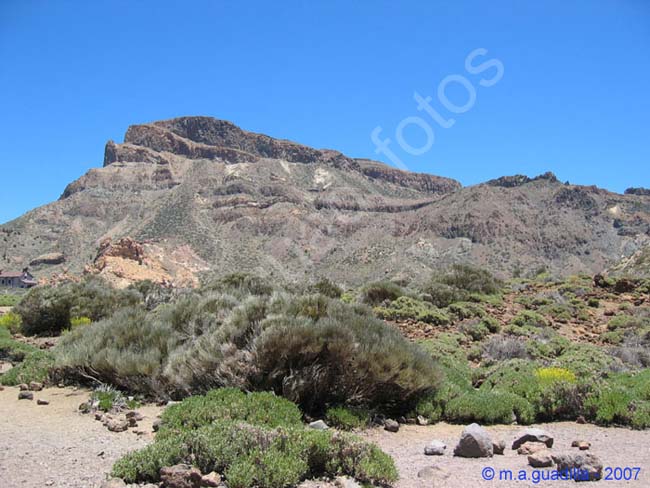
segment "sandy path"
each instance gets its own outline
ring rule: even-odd
[[[148,406],[138,409],[145,417],[138,427],[122,433],[111,433],[91,415],[83,415],[78,412],[78,406],[88,398],[88,391],[54,388],[34,393],[35,401],[19,400],[17,388],[5,388],[0,394],[0,488],[32,488],[55,487],[94,488],[102,481],[116,459],[128,451],[142,447],[151,441],[152,423],[160,409]],[[39,406],[35,403],[38,398],[50,401],[48,406]],[[147,435],[137,435],[134,431],[147,431]]]
[[[161,408],[146,406],[138,409],[145,417],[138,427],[123,433],[111,433],[91,416],[78,413],[78,405],[88,398],[88,391],[55,388],[35,393],[35,397],[51,401],[49,406],[38,406],[35,401],[17,401],[17,388],[7,388],[0,392],[0,488],[40,488],[47,487],[96,488],[106,476],[115,460],[128,451],[142,447],[152,440],[152,423]],[[499,471],[505,469],[513,470],[515,477],[522,468],[532,475],[525,456],[520,456],[508,448],[520,428],[516,426],[487,427],[493,439],[504,439],[508,445],[505,455],[487,459],[468,459],[454,458],[451,454],[463,427],[441,423],[433,426],[403,426],[396,435],[377,428],[360,434],[365,438],[376,443],[395,458],[401,477],[396,488],[504,487],[576,487],[573,481],[542,481],[538,484],[528,481],[513,481],[499,480]],[[632,431],[627,429],[605,428],[566,422],[540,425],[555,437],[554,451],[570,450],[572,440],[583,439],[592,442],[591,452],[599,456],[607,467],[639,466],[641,470],[638,481],[600,481],[597,486],[650,488],[650,431]],[[423,454],[423,447],[434,438],[447,443],[447,455],[440,457],[428,457]],[[434,465],[437,469],[433,479],[418,479],[418,471]],[[497,478],[487,482],[480,476],[485,467],[493,467]],[[332,486],[327,483],[317,482],[308,486]],[[147,435],[138,435],[133,431],[145,431]]]
[[[508,481],[499,479],[499,471],[505,469],[512,470],[515,478],[522,468],[532,477],[533,468],[527,465],[527,458],[510,449],[512,442],[521,428],[517,426],[496,426],[487,428],[493,440],[502,439],[506,441],[506,450],[504,456],[496,456],[490,459],[468,459],[456,458],[451,455],[464,427],[442,423],[431,426],[403,426],[395,435],[380,429],[374,429],[365,433],[363,437],[376,443],[395,459],[401,478],[395,488],[491,487],[496,488],[537,486],[542,487],[575,487],[575,481],[543,480],[536,484],[531,481]],[[581,425],[570,422],[538,425],[555,438],[554,452],[572,451],[571,444],[573,440],[588,440],[592,445],[590,452],[598,456],[606,467],[628,467],[637,466],[641,468],[639,479],[635,481],[600,480],[597,486],[612,487],[620,486],[646,488],[650,486],[650,431],[635,431],[617,428],[602,428],[591,425]],[[436,438],[447,444],[447,453],[440,457],[430,457],[423,454],[424,446]],[[431,481],[418,478],[418,472],[429,466],[437,466],[437,473]],[[487,467],[495,468],[496,478],[488,482],[482,478],[482,470]]]

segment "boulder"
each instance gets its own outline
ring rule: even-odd
[[[384,424],[384,430],[395,433],[399,431],[400,426],[398,422],[394,420],[390,419],[387,419]]]
[[[34,398],[34,396],[32,392],[28,391],[20,391],[18,396],[18,400],[33,400]]]
[[[27,384],[23,383],[21,384],[19,384],[18,387],[20,391],[25,391],[29,390],[29,386]]]
[[[49,405],[49,401],[42,399],[38,399],[37,401],[37,405],[39,405],[44,406]]]
[[[550,451],[545,448],[528,456],[528,462],[531,467],[538,468],[549,467],[553,465],[553,460]]]
[[[30,382],[28,386],[28,389],[31,391],[42,391],[44,386],[43,385],[42,383],[36,382]]]
[[[159,418],[153,422],[153,423],[152,427],[154,432],[158,432],[162,423],[161,419]]]
[[[493,441],[493,451],[495,455],[503,455],[506,447],[506,445],[505,441],[501,439],[497,441]]]
[[[64,254],[57,252],[53,252],[51,253],[43,254],[34,259],[30,262],[30,266],[47,265],[56,265],[61,264],[65,262],[65,258]]]
[[[312,422],[309,424],[309,428],[316,430],[325,430],[329,429],[329,426],[322,420],[319,420]]]
[[[530,455],[543,450],[547,449],[547,447],[544,443],[536,442],[527,442],[517,448],[517,453],[520,455]]]
[[[446,444],[439,440],[435,440],[430,443],[424,448],[424,454],[430,456],[440,456],[444,455],[446,448]]]
[[[454,451],[454,455],[460,457],[472,458],[491,457],[493,456],[493,444],[487,432],[477,424],[474,423],[464,428],[460,440]]]
[[[565,476],[570,476],[576,481],[596,481],[602,478],[603,465],[599,458],[592,454],[588,453],[564,453],[560,454],[553,454],[552,459],[557,465],[557,470]]]
[[[222,479],[219,473],[213,471],[206,475],[202,476],[201,486],[210,487],[217,487],[221,485]]]
[[[529,428],[520,433],[517,438],[512,445],[512,449],[515,450],[519,448],[522,445],[527,442],[536,442],[543,443],[549,448],[553,447],[554,439],[549,434],[542,430],[537,428]]]
[[[163,488],[200,488],[202,480],[201,472],[195,468],[185,464],[179,464],[174,466],[161,468],[160,472],[160,476]]]

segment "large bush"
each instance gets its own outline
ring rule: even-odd
[[[68,283],[55,286],[42,286],[36,287],[29,291],[16,307],[14,311],[22,317],[22,331],[27,335],[59,334],[64,330],[70,328],[71,319],[77,317],[87,317],[94,321],[110,316],[118,309],[125,306],[133,305],[141,301],[142,297],[135,289],[117,290],[101,279],[96,277],[88,277],[77,283]]]
[[[370,309],[360,305],[348,305],[321,295],[295,295],[285,292],[263,295],[248,293],[238,282],[234,288],[221,288],[192,293],[150,311],[138,306],[120,310],[112,317],[72,331],[63,337],[57,350],[57,366],[63,374],[91,377],[132,390],[159,396],[181,397],[225,386],[256,390],[272,390],[290,399],[309,411],[322,411],[330,405],[366,406],[389,411],[410,409],[419,397],[436,388],[439,378],[433,360],[417,346],[406,341],[396,329],[373,317]]]

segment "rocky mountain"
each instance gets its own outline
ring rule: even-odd
[[[228,122],[205,117],[186,117],[129,127],[122,144],[107,142],[102,168],[94,168],[66,187],[60,199],[0,226],[0,269],[20,269],[32,263],[35,276],[47,276],[65,271],[79,272],[96,259],[100,241],[130,236],[144,246],[145,251],[155,256],[160,270],[175,276],[181,268],[186,273],[248,271],[291,279],[321,276],[352,284],[379,278],[422,278],[454,262],[473,262],[505,276],[545,267],[558,274],[600,271],[636,253],[650,242],[650,196],[639,190],[621,196],[602,189],[561,183],[553,175],[504,177],[464,189],[456,180],[402,171],[374,161],[351,158],[332,150],[320,150],[240,129]],[[40,258],[55,255],[57,260]]]

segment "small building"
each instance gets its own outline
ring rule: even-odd
[[[34,277],[29,272],[26,267],[22,272],[13,272],[0,270],[0,287],[17,288],[30,288],[38,284]]]

